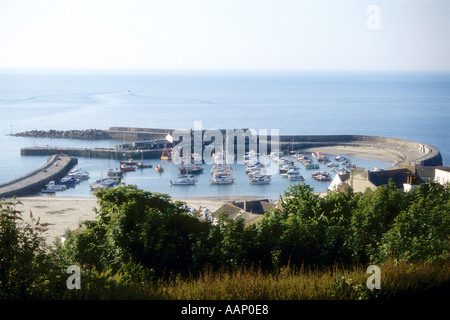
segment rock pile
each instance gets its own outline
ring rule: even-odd
[[[61,138],[72,139],[95,140],[102,140],[111,138],[106,131],[97,129],[89,129],[85,130],[51,130],[47,131],[39,130],[34,130],[13,134],[13,136],[24,137],[49,138]]]

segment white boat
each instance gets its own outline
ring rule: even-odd
[[[333,163],[328,163],[327,166],[328,167],[332,168],[333,167],[339,167],[339,164]]]
[[[269,184],[271,180],[270,178],[262,177],[260,178],[251,178],[250,181],[251,184],[255,184],[260,185],[265,184]]]
[[[67,189],[66,185],[59,185],[54,182],[56,181],[51,181],[40,191],[43,193],[54,193],[58,191],[63,191]]]
[[[115,170],[111,168],[110,168],[107,173],[107,176],[110,177],[119,178],[123,177],[123,172],[117,169]]]
[[[293,181],[303,181],[305,180],[303,176],[298,174],[294,175],[288,175],[288,180]]]
[[[84,171],[75,171],[77,172],[72,172],[67,175],[70,177],[72,177],[79,180],[85,180],[90,178],[89,173]]]
[[[174,181],[170,180],[170,183],[173,185],[194,185],[197,181],[198,180],[192,177],[186,176],[181,176],[176,180]]]
[[[90,185],[91,190],[104,189],[108,189],[113,187],[113,185],[117,184],[117,182],[116,180],[106,179],[98,179]]]
[[[234,179],[231,175],[225,174],[218,174],[220,175],[215,175],[210,179],[210,183],[213,184],[230,184],[234,183]]]

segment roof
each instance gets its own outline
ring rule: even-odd
[[[239,202],[235,202],[227,203],[223,204],[220,208],[215,211],[215,213],[222,212],[220,211],[226,212],[229,216],[233,217],[240,213],[246,212],[254,214],[262,214],[269,209],[276,207],[276,204],[272,203],[269,200],[265,199],[263,200],[251,200]]]
[[[262,200],[253,200],[249,201],[237,202],[233,203],[235,206],[246,210],[244,211],[249,212],[257,214],[261,214],[268,210],[269,209],[275,207],[276,205],[270,202],[266,199]]]
[[[438,169],[443,171],[450,172],[450,166],[436,166],[435,169]]]
[[[388,184],[391,178],[398,187],[402,187],[404,183],[408,183],[408,178],[411,177],[415,178],[420,181],[421,179],[415,176],[410,170],[405,168],[401,169],[388,170],[369,172],[369,181],[373,183],[377,188],[378,186]]]

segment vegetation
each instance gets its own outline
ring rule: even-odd
[[[67,234],[65,242],[46,247],[40,235],[44,227],[35,221],[32,225],[20,223],[22,214],[15,209],[16,201],[1,203],[0,264],[0,298],[5,299],[389,299],[405,297],[439,297],[450,289],[449,245],[450,225],[450,188],[430,181],[407,193],[398,190],[393,183],[360,194],[348,189],[343,192],[329,192],[322,198],[304,183],[289,187],[280,198],[282,210],[272,209],[254,224],[246,225],[242,219],[231,220],[223,213],[215,225],[201,220],[184,210],[182,202],[173,202],[168,195],[142,191],[134,185],[96,191],[99,207],[96,220],[84,222],[84,229]],[[81,266],[82,290],[68,290],[66,286],[66,268],[71,265]],[[366,268],[373,263],[381,267],[381,290],[369,290],[366,285],[367,277]]]

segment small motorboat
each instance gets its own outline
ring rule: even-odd
[[[271,180],[270,178],[262,177],[260,178],[251,178],[250,180],[250,184],[256,185],[269,184]]]
[[[129,165],[121,164],[120,169],[121,171],[126,172],[134,171],[136,170],[136,166],[132,165]]]
[[[137,165],[137,167],[141,169],[146,168],[151,168],[154,166],[151,164],[145,164],[145,163],[141,161],[141,163],[140,161]]]
[[[288,175],[288,180],[293,181],[303,181],[305,180],[303,176],[299,174],[295,174],[297,175]]]
[[[51,181],[40,191],[43,193],[54,193],[58,191],[64,191],[67,189],[66,185],[59,185],[54,182],[56,181]]]
[[[180,173],[183,174],[188,174],[186,173],[193,174],[198,174],[203,172],[204,170],[204,168],[198,165],[194,165],[192,166],[181,166],[178,168]]]
[[[137,165],[137,161],[133,160],[134,159],[130,159],[128,160],[120,161],[121,166],[122,165],[133,166]]]
[[[164,172],[164,168],[159,164],[155,167],[155,171],[157,172],[161,172],[160,173]]]
[[[170,183],[173,185],[195,185],[197,181],[197,179],[196,179],[191,176],[181,176],[181,177],[174,181],[170,180]]]
[[[55,182],[55,184],[60,185],[71,186],[76,184],[79,180],[73,177],[66,176]]]

